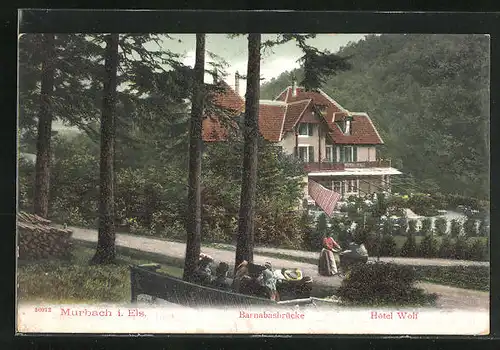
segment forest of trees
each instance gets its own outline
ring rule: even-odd
[[[260,93],[260,52],[263,46],[274,46],[294,40],[304,53],[305,86],[316,88],[331,74],[349,67],[343,58],[326,51],[321,51],[307,45],[305,39],[315,35],[281,34],[273,41],[260,42],[260,34],[248,34],[249,56],[248,61],[246,108],[241,125],[227,142],[203,145],[201,138],[201,121],[208,115],[226,116],[229,112],[214,103],[213,97],[224,86],[217,77],[223,75],[223,62],[215,62],[205,67],[205,54],[214,55],[204,50],[205,34],[196,34],[196,61],[194,69],[182,64],[178,56],[168,50],[168,35],[162,39],[157,35],[98,34],[94,35],[70,34],[23,34],[20,41],[20,152],[37,153],[35,165],[21,157],[19,164],[19,208],[62,223],[98,228],[98,243],[91,263],[106,264],[115,261],[115,229],[127,229],[133,232],[187,240],[185,279],[189,279],[199,255],[201,241],[237,241],[236,261],[253,260],[253,242],[285,245],[299,247],[308,223],[303,214],[296,211],[302,197],[304,171],[298,162],[265,142],[258,133],[258,104]],[[52,123],[57,120],[79,128],[76,134],[59,133],[52,130]],[[203,80],[207,71],[215,78],[211,84]],[[147,45],[157,44],[157,50],[146,49]]]
[[[387,35],[370,35],[358,42],[349,44],[338,52],[341,56],[350,57],[351,69],[327,78],[322,89],[344,107],[353,112],[368,112],[385,142],[381,152],[382,158],[391,158],[394,166],[405,174],[393,179],[394,191],[403,192],[453,193],[483,199],[489,199],[489,82],[490,60],[489,37],[484,35],[409,35],[391,34]],[[294,73],[299,78],[304,76],[302,69],[280,75],[262,87],[261,98],[274,99],[290,82],[290,75]]]

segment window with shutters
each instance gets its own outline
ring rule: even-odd
[[[300,123],[299,126],[298,131],[298,135],[301,136],[313,136],[313,125],[308,123]]]

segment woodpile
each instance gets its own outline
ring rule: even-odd
[[[19,259],[26,260],[34,260],[52,258],[66,258],[70,256],[72,251],[72,244],[71,239],[72,231],[67,229],[62,229],[51,226],[51,221],[36,215],[23,212],[19,212],[17,218]]]

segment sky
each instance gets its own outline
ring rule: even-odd
[[[236,71],[243,75],[246,75],[247,56],[247,35],[242,35],[235,38],[229,38],[227,34],[207,34],[206,39],[206,50],[224,59],[229,64],[226,68],[227,75],[224,80],[231,86],[234,87],[234,76]],[[303,54],[293,41],[263,52],[261,62],[261,71],[262,83],[267,82],[273,78],[277,77],[282,73],[299,67],[298,60]],[[164,39],[162,48],[184,55],[183,64],[194,66],[195,46],[195,34],[171,34],[171,39]],[[307,43],[321,50],[328,50],[331,52],[336,52],[342,47],[346,45],[350,42],[356,42],[364,38],[367,34],[319,34],[313,39],[309,39]],[[276,37],[276,35],[270,34],[263,34],[262,41]],[[245,92],[245,83],[243,80],[240,84],[240,91],[243,96]],[[206,54],[206,62],[214,61]],[[207,75],[204,80],[212,80]]]

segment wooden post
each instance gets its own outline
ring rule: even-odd
[[[136,283],[135,272],[133,268],[134,267],[130,267],[130,274],[131,292],[131,303],[136,303],[137,301]]]
[[[318,150],[319,170],[321,170],[321,160],[322,156],[321,147],[321,131],[320,124],[318,124]]]
[[[298,142],[298,128],[296,125],[295,130],[295,143],[296,155],[297,159],[299,157]]]

